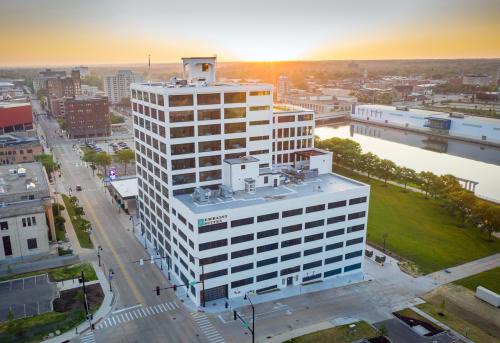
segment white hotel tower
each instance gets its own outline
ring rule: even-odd
[[[338,285],[361,279],[362,275],[370,186],[331,173],[332,154],[315,148],[313,112],[295,108],[282,108],[275,112],[273,108],[273,86],[266,84],[224,84],[216,82],[215,74],[216,58],[183,58],[183,80],[174,78],[168,83],[131,84],[138,182],[141,231],[161,256],[165,256],[174,280],[185,285],[194,280],[201,282],[189,286],[188,296],[197,304],[216,299],[240,297],[249,291],[263,293],[318,281]]]

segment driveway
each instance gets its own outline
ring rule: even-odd
[[[56,284],[49,283],[48,274],[0,282],[0,322],[7,320],[8,314],[10,309],[15,319],[36,315],[47,312],[52,311],[52,302],[57,293]]]

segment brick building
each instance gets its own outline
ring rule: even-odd
[[[55,100],[60,99],[64,97],[73,97],[81,95],[81,87],[80,72],[77,70],[73,70],[70,76],[51,78],[47,80],[47,86],[48,102],[51,112],[59,113],[60,109],[55,107]]]
[[[24,131],[33,129],[33,123],[32,108],[30,103],[2,102],[0,102],[0,134],[18,131]]]
[[[111,135],[111,130],[108,99],[105,97],[82,97],[68,98],[64,98],[64,108],[66,127],[67,132],[70,139],[77,138],[84,138],[105,137]]]
[[[4,134],[0,136],[0,165],[7,164],[11,164],[31,162],[35,162],[35,156],[44,152],[38,138],[34,136],[28,137],[24,137],[12,134]]]

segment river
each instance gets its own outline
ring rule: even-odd
[[[478,196],[500,202],[500,149],[493,147],[450,139],[437,138],[432,136],[383,127],[354,122],[317,126],[314,133],[322,139],[334,137],[348,138],[360,143],[363,152],[371,152],[382,158],[389,159],[402,166],[408,167],[418,171],[430,171],[439,175],[446,174],[451,174],[457,177],[478,182],[475,192]]]

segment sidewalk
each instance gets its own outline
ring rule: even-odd
[[[83,284],[80,284],[78,277],[77,279],[60,281],[61,282],[57,282],[57,289],[59,292],[67,290],[76,288],[80,288]],[[100,281],[99,280],[95,280],[93,281],[85,282],[85,286],[87,286],[100,283]]]
[[[98,265],[97,262],[91,262],[98,277],[102,289],[104,294],[104,298],[102,303],[98,311],[94,314],[92,322],[93,324],[97,324],[101,320],[112,310],[112,306],[114,298],[114,293],[110,292],[109,288],[109,284],[107,279],[104,273]],[[72,339],[80,335],[89,331],[89,324],[87,320],[77,327],[70,330],[58,336],[45,341],[43,342],[52,343],[61,343]]]
[[[21,260],[11,261],[16,263],[14,264],[4,263],[0,264],[0,276],[13,276],[17,274],[32,272],[40,270],[48,269],[66,266],[80,262],[79,256],[65,255],[67,256],[53,256],[49,255],[44,258],[34,261],[28,261],[24,264]],[[7,265],[10,265],[10,271],[7,270]]]

